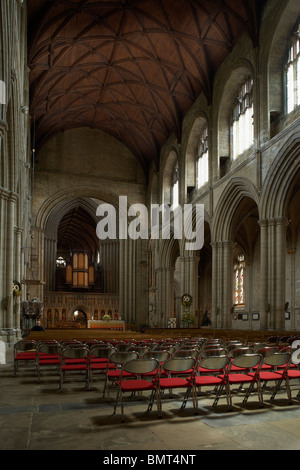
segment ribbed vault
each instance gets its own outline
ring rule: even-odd
[[[150,161],[158,162],[160,148],[173,133],[181,141],[182,118],[202,92],[211,103],[214,74],[244,32],[248,33],[254,45],[257,45],[259,13],[256,0],[112,0],[28,0],[29,30],[29,52],[31,111],[33,119],[34,139],[38,149],[50,136],[67,129],[86,126],[99,129],[116,137],[130,149],[146,169]]]

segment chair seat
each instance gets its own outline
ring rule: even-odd
[[[221,385],[225,383],[224,380],[224,376],[220,376],[220,377],[212,375],[206,375],[208,376],[202,375],[204,376],[197,376],[194,378],[194,382],[197,387],[202,386]]]
[[[109,379],[116,379],[120,377],[121,375],[121,370],[110,370],[112,371],[108,371],[107,375]],[[124,371],[123,374],[123,376],[128,377],[134,377],[137,375]]]
[[[111,369],[116,369],[116,366],[114,364],[110,364],[98,362],[93,362],[90,364],[90,368],[93,370],[106,370],[107,368],[113,370]]]
[[[15,360],[25,360],[36,359],[36,353],[34,352],[20,352],[22,353],[17,353],[17,354],[14,359]]]
[[[300,378],[300,370],[296,369],[288,369],[287,374],[289,379],[296,379]]]
[[[91,356],[91,362],[102,363],[106,363],[108,362],[108,358],[99,357],[93,356]]]
[[[66,365],[63,365],[62,367],[62,371],[71,370],[88,370],[88,368],[86,364],[70,364]]]
[[[50,358],[46,359],[43,359],[39,360],[39,365],[56,364],[60,364],[60,359],[58,358]]]
[[[185,378],[176,377],[173,377],[169,378],[160,378],[159,382],[160,386],[160,388],[177,388],[191,386],[191,382]]]
[[[260,372],[259,377],[260,375],[260,380],[263,381],[281,380],[283,375],[283,371],[262,371],[264,372]]]
[[[84,358],[75,358],[73,359],[66,359],[64,360],[65,364],[88,364],[88,360]]]
[[[249,373],[245,374],[241,373],[236,373],[238,374],[228,374],[228,381],[230,384],[234,384],[247,383],[257,382],[258,378],[256,377],[256,373]]]
[[[145,379],[146,380],[140,379],[131,379],[133,380],[122,381],[121,384],[121,390],[125,392],[128,391],[138,391],[153,390],[157,387],[151,382]]]

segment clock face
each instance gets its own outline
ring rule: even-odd
[[[187,304],[191,303],[192,299],[192,296],[188,294],[184,294],[182,297],[182,303]]]

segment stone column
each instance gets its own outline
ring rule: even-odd
[[[0,272],[3,273],[0,277],[0,309],[1,313],[0,318],[0,328],[5,328],[5,312],[8,299],[6,299],[6,277],[4,274],[6,271],[6,245],[7,241],[6,236],[6,228],[7,206],[8,192],[1,188],[0,193]]]
[[[7,304],[6,315],[6,325],[5,325],[7,329],[13,329],[14,325],[13,302],[13,294],[12,289],[14,277],[14,228],[15,210],[16,196],[13,194],[9,194],[7,202],[7,217],[6,234],[7,238],[6,249],[6,299],[8,300]]]
[[[288,220],[284,217],[275,219],[276,241],[275,249],[276,257],[275,255],[276,264],[275,275],[276,273],[275,282],[275,317],[275,328],[278,330],[283,330],[285,327],[285,319],[284,315],[285,295],[286,273],[286,229],[288,225]]]
[[[22,276],[21,269],[22,256],[21,252],[22,232],[21,228],[16,228],[15,233],[15,278],[18,282],[22,282],[21,274]],[[14,306],[14,326],[16,329],[20,329],[20,305],[21,299],[22,298],[18,297],[15,299]],[[23,286],[22,285],[22,290],[23,292],[22,297],[24,300],[24,295]]]
[[[219,294],[218,285],[218,244],[217,242],[213,242],[211,243],[212,249],[212,324],[213,328],[217,328],[219,325],[218,326],[219,318],[219,299],[218,292]]]
[[[190,294],[192,297],[192,303],[189,310],[191,314],[194,318],[194,325],[198,325],[198,269],[199,257],[192,255],[190,256],[180,257],[180,268],[181,290],[181,296],[185,294]]]
[[[225,241],[222,243],[223,255],[223,271],[222,275],[223,281],[223,296],[222,294],[223,302],[223,328],[227,329],[231,327],[231,308],[233,304],[233,291],[232,284],[233,270],[232,253],[233,243],[230,241]]]
[[[260,328],[265,331],[268,327],[268,307],[269,303],[268,292],[268,224],[267,220],[261,220],[259,222],[261,234],[260,255]]]
[[[175,313],[174,306],[174,267],[163,267],[156,270],[157,288],[157,312],[158,326],[166,328],[168,324],[168,318],[174,317]]]

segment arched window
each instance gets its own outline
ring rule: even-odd
[[[298,22],[297,27],[291,38],[291,42],[289,50],[288,57],[285,69],[286,83],[286,98],[287,114],[293,111],[296,107],[300,105],[300,22]]]
[[[235,159],[246,150],[250,148],[253,144],[254,135],[253,128],[253,79],[249,77],[243,83],[240,89],[232,111],[232,157]]]
[[[179,202],[179,190],[178,171],[178,166],[176,165],[173,172],[172,183],[171,192],[172,190],[171,197],[171,203],[174,207],[178,206]]]
[[[209,164],[208,137],[208,128],[209,127],[205,126],[202,131],[200,137],[198,145],[197,154],[197,188],[202,187],[208,181],[209,177],[209,172],[208,168]]]
[[[234,268],[234,304],[237,305],[241,305],[245,304],[244,282],[244,278],[245,262],[244,255],[240,254],[242,255],[237,256],[235,261]]]

